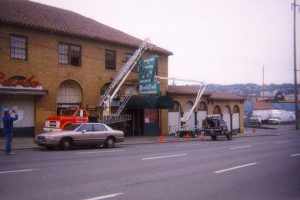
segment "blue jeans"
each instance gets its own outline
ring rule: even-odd
[[[8,134],[5,134],[5,153],[8,154],[6,153],[11,153],[11,149],[12,141],[13,133],[12,132]]]

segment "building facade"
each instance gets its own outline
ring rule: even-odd
[[[215,93],[205,92],[202,97],[200,102],[195,109],[192,114],[187,123],[190,128],[196,127],[198,128],[202,128],[202,123],[206,116],[211,115],[215,115],[219,116],[224,119],[226,123],[229,130],[236,133],[244,132],[244,98],[236,95],[232,93]],[[180,118],[184,116],[184,113],[190,110],[194,104],[195,100],[198,90],[198,88],[189,86],[169,86],[168,90],[168,94],[173,97],[174,103],[174,108],[169,111],[169,127],[170,133],[174,133],[178,129],[180,125]]]
[[[59,114],[62,109],[73,107],[80,107],[92,110],[98,106],[101,98],[120,68],[124,64],[143,41],[139,39],[73,12],[25,0],[0,0],[0,109],[6,108],[18,110],[19,120],[15,122],[16,135],[23,136],[32,136],[41,132],[47,117]],[[126,106],[125,113],[132,115],[132,120],[124,124],[122,128],[127,136],[139,136],[168,134],[175,130],[183,113],[188,111],[193,104],[197,91],[185,88],[168,86],[168,80],[160,80],[160,90],[159,95],[139,95],[137,90]],[[215,114],[223,117],[232,131],[243,132],[243,99],[233,94],[227,94],[205,93],[200,103],[189,121],[191,126],[201,126],[201,121],[207,115]],[[168,57],[173,53],[160,47],[154,45],[142,55],[146,57],[154,55],[159,56],[156,75],[163,77],[168,77]],[[138,79],[138,72],[135,68],[120,89],[117,96],[120,99],[129,92]]]
[[[94,108],[98,106],[101,96],[120,68],[143,41],[85,17],[69,11],[28,1],[2,0],[0,4],[0,104],[1,110],[5,107],[18,110],[19,119],[15,124],[17,135],[33,135],[41,132],[46,118],[52,115],[57,115],[61,109],[68,107]],[[143,56],[159,55],[157,73],[161,76],[168,76],[168,58],[172,53],[155,45],[152,49],[145,52]],[[154,111],[159,115],[155,121],[161,130],[167,130],[167,110],[163,110],[153,107]],[[133,71],[121,88],[118,94],[123,96],[137,79],[137,70]],[[162,81],[160,94],[165,95],[168,87],[167,81]],[[142,110],[131,109],[135,117],[140,117],[145,114]],[[144,135],[141,129],[135,125],[139,135]]]

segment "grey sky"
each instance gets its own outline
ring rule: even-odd
[[[293,54],[292,15],[291,6],[292,0],[218,0],[214,1],[206,0],[106,0],[34,0],[39,2],[74,11],[78,13],[141,39],[149,37],[154,44],[172,51],[174,55],[169,57],[169,77],[200,80],[209,83],[223,84],[242,83],[255,83],[262,84],[262,66],[265,66],[265,83],[293,83]]]

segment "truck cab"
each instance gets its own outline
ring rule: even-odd
[[[89,121],[87,112],[85,109],[75,108],[73,108],[63,109],[61,115],[48,117],[45,123],[43,130],[46,132],[53,131],[57,131],[61,130],[66,126],[70,124],[77,123],[84,123]]]

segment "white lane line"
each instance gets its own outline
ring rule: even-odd
[[[21,169],[23,170],[19,170],[5,171],[1,171],[0,174],[17,173],[24,172],[28,172],[40,170],[38,169]]]
[[[231,150],[240,149],[247,148],[251,148],[253,146],[241,146],[237,147],[233,147],[229,148]]]
[[[277,144],[289,143],[291,141],[281,141],[279,142],[274,142]]]
[[[295,153],[297,154],[292,154],[289,156],[293,157],[300,156],[300,153]]]
[[[103,153],[108,153],[119,152],[123,152],[126,150],[109,150],[107,151],[95,151],[81,152],[77,153],[78,155],[87,154]]]
[[[247,164],[234,167],[221,170],[215,171],[214,173],[216,174],[229,171],[241,168],[250,166],[258,164],[256,162],[255,163],[251,163]]]
[[[144,158],[141,160],[149,160],[158,159],[169,158],[176,157],[185,156],[188,154],[179,154],[175,155],[170,155],[164,156],[152,157]]]
[[[96,197],[85,199],[83,200],[99,200],[106,199],[118,196],[124,194],[122,193],[114,193],[116,194],[111,194],[103,196]]]
[[[198,146],[202,144],[190,144],[188,145],[178,145],[175,147],[185,147],[194,146]]]

